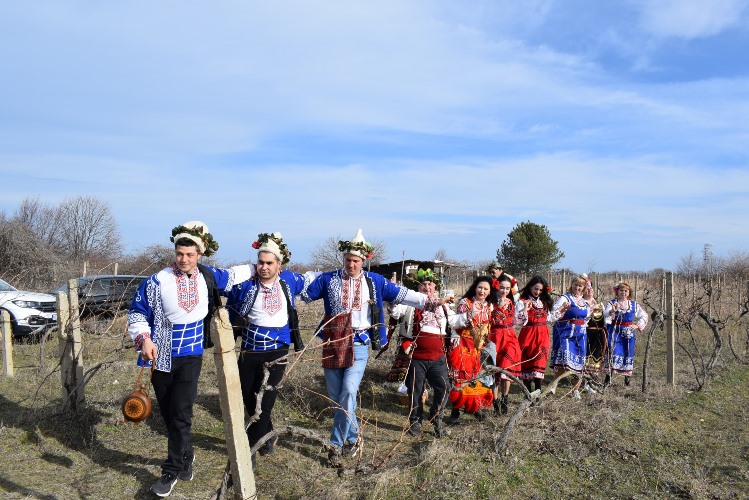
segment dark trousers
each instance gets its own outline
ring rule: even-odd
[[[414,422],[421,422],[423,417],[423,398],[424,384],[426,380],[434,392],[428,419],[436,425],[440,425],[448,395],[447,390],[449,382],[446,360],[444,356],[436,360],[426,360],[412,359],[405,381],[408,391],[410,406],[410,412],[409,421]]]
[[[173,357],[171,372],[153,371],[152,382],[160,411],[166,425],[168,434],[168,458],[162,465],[162,471],[177,474],[184,469],[186,459],[192,461],[194,451],[191,442],[191,427],[193,412],[193,407],[197,394],[198,380],[202,365],[202,356]]]
[[[241,383],[242,395],[246,411],[251,416],[255,414],[257,402],[257,395],[261,388],[264,376],[264,363],[274,361],[288,354],[288,348],[267,351],[242,351],[239,358],[239,374]],[[261,413],[258,420],[251,424],[247,431],[250,447],[254,446],[264,435],[273,430],[271,414],[278,392],[274,390],[266,390],[263,395],[261,403]],[[277,385],[283,377],[287,363],[283,361],[275,364],[268,368],[269,372],[268,385]]]

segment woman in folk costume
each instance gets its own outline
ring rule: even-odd
[[[352,241],[339,241],[339,249],[343,254],[344,268],[319,275],[300,296],[306,303],[323,298],[325,313],[318,335],[324,340],[322,362],[328,395],[335,408],[329,448],[329,461],[331,466],[340,466],[342,455],[355,456],[361,449],[362,441],[356,416],[357,394],[367,362],[369,349],[378,350],[388,342],[385,326],[383,302],[402,303],[421,309],[433,309],[449,301],[453,297],[431,298],[426,295],[395,284],[376,273],[367,272],[362,269],[364,262],[373,255],[374,249],[364,238],[360,228]]]
[[[597,377],[601,370],[604,356],[606,349],[606,330],[602,307],[595,299],[593,287],[589,279],[586,279],[586,284],[583,294],[583,298],[594,311],[588,320],[587,325],[587,358],[585,371],[594,377]],[[590,386],[586,383],[586,389],[591,390]]]
[[[581,275],[573,278],[567,292],[556,301],[550,315],[554,322],[552,339],[551,362],[556,377],[568,370],[578,374],[584,371],[587,353],[587,340],[586,327],[587,321],[592,313],[592,309],[582,296],[586,283],[585,277]]]
[[[530,391],[532,381],[536,390],[540,389],[546,371],[550,342],[548,325],[549,315],[553,305],[553,301],[550,294],[551,288],[542,276],[534,276],[525,286],[522,290],[515,311],[515,324],[523,327],[517,336],[521,351],[521,377],[526,388]]]
[[[610,371],[624,375],[625,385],[629,385],[633,370],[636,336],[636,331],[643,331],[648,322],[648,315],[642,307],[631,299],[631,288],[626,282],[620,282],[614,289],[617,297],[606,304],[604,311],[604,317],[607,325],[609,353],[606,357],[607,373],[605,384],[610,383]]]
[[[496,345],[496,365],[516,377],[520,377],[520,366],[521,352],[517,336],[513,327],[514,321],[515,306],[512,293],[512,284],[509,278],[500,278],[497,289],[498,293],[497,303],[493,310],[489,339]],[[508,411],[508,397],[512,380],[503,373],[497,373],[495,377],[494,392],[494,408],[496,413],[505,415]],[[501,387],[501,398],[498,396]]]
[[[480,418],[484,415],[478,411],[482,408],[491,408],[493,401],[493,390],[476,379],[481,370],[481,350],[489,341],[490,324],[497,296],[491,292],[491,277],[481,276],[476,279],[460,301],[457,308],[458,318],[451,339],[451,346],[448,357],[452,387],[449,396],[453,406],[449,422],[454,425],[459,423],[461,409]]]

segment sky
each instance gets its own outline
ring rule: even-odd
[[[168,244],[171,228],[189,220],[204,220],[221,247],[216,257],[227,264],[255,258],[250,246],[260,232],[281,231],[295,262],[306,262],[312,249],[331,236],[350,240],[361,226],[365,237],[385,241],[390,259],[430,259],[441,249],[454,261],[490,261],[513,227],[526,220],[546,226],[566,256],[558,265],[579,272],[671,270],[688,254],[700,255],[707,242],[718,256],[749,249],[749,57],[749,0],[525,0],[239,1],[83,2],[37,1],[0,4],[0,210],[10,217],[26,197],[55,205],[75,196],[95,196],[109,204],[129,253],[155,243]]]

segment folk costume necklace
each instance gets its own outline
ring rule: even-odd
[[[188,275],[177,268],[176,263],[172,264],[172,270],[174,274],[176,283],[178,306],[185,311],[189,313],[196,307],[199,301],[198,288],[198,277],[200,273],[197,268],[194,269],[192,275]]]

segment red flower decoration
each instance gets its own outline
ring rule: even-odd
[[[374,253],[373,251],[371,252],[369,252],[368,256],[367,254],[367,259],[371,259],[373,257]]]
[[[252,243],[252,248],[257,249],[261,248],[260,247],[260,245],[259,241],[256,241]]]
[[[548,284],[546,288],[548,292],[551,292],[552,291],[552,287],[549,285]]]

